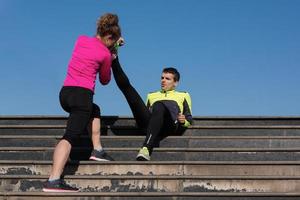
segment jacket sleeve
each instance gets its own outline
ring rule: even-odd
[[[184,102],[183,103],[183,116],[184,114],[186,119],[184,124],[182,125],[185,127],[187,127],[192,124],[193,121],[192,116],[192,105],[191,98],[189,94],[190,93],[186,93]]]

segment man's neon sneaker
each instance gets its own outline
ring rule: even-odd
[[[139,152],[136,158],[136,160],[141,161],[148,161],[150,160],[150,156],[149,151],[147,147],[142,147]]]

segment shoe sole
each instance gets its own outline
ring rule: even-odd
[[[99,161],[109,161],[111,160],[97,158],[97,157],[92,156],[88,159],[90,160]]]
[[[48,192],[63,193],[78,192],[80,191],[78,190],[71,190],[57,189],[51,189],[43,188],[43,192]]]
[[[136,158],[136,160],[141,161],[149,161],[150,159],[141,154],[140,156],[139,154]]]

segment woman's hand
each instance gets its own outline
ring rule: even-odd
[[[112,60],[116,59],[118,55],[118,47],[122,46],[126,43],[125,42],[124,40],[121,36],[116,42],[114,46],[110,49],[112,56]]]
[[[117,40],[116,45],[117,46],[122,46],[126,43],[125,42],[124,38],[121,37]]]

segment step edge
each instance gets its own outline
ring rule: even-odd
[[[285,140],[290,139],[300,139],[300,136],[290,136],[292,135],[284,136],[189,136],[183,135],[181,136],[169,136],[165,139],[216,139],[216,140],[227,139],[276,139]],[[0,139],[61,139],[63,135],[13,135],[3,134],[5,135],[0,135]],[[101,138],[104,139],[121,139],[136,140],[143,139],[146,137],[144,136],[119,136],[115,135],[115,136],[102,135]],[[90,137],[86,135],[80,137],[80,138],[85,139],[90,139]]]
[[[69,165],[123,165],[176,165],[228,165],[300,165],[300,161],[111,161],[107,162],[87,161],[73,161],[66,163]],[[8,164],[17,165],[24,165],[28,164],[37,165],[52,165],[52,161],[28,160],[0,160],[0,165]]]
[[[235,175],[225,176],[227,175],[221,176],[212,176],[204,175],[206,176],[196,175],[66,175],[65,174],[64,179],[68,179],[77,180],[77,179],[84,180],[99,180],[116,179],[120,179],[125,180],[123,179],[136,180],[152,179],[161,180],[216,180],[299,180],[300,182],[300,176],[281,176],[275,175],[277,176],[271,175],[267,176],[261,175]],[[0,178],[5,180],[6,179],[47,179],[50,177],[47,175],[8,175],[2,174],[4,175],[0,175]]]
[[[181,148],[168,148],[160,147],[155,149],[156,152],[184,152],[182,153],[189,152],[300,152],[300,148],[187,148],[189,147]],[[56,148],[54,147],[0,147],[0,151],[52,151]],[[110,148],[108,147],[104,149],[109,152],[116,151],[114,152],[125,151],[137,151],[141,148],[137,147],[133,147],[115,148]],[[92,149],[89,147],[80,147],[78,148],[74,147],[73,150],[76,151],[87,151]]]
[[[191,125],[186,129],[300,129],[300,125]],[[65,129],[67,125],[0,125],[0,129]],[[128,129],[137,130],[139,129],[135,126],[122,126],[109,125],[105,126],[102,126],[101,129]]]
[[[300,197],[300,193],[280,193],[260,192],[262,193],[256,192],[100,192],[102,193],[96,192],[89,192],[67,193],[56,193],[34,192],[0,192],[0,196],[53,196],[60,197],[77,196],[81,196],[83,195],[88,197],[95,196],[133,196],[131,197],[138,196],[175,196],[206,197],[223,197],[221,196],[228,197]]]

